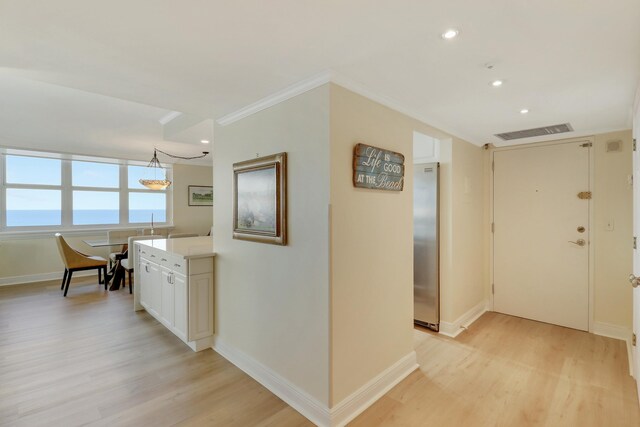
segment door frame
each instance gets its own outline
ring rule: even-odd
[[[488,166],[489,184],[489,215],[490,223],[488,224],[489,232],[489,287],[488,291],[490,308],[494,312],[494,295],[493,291],[494,283],[494,266],[495,260],[494,255],[494,243],[495,235],[491,228],[494,221],[494,156],[495,152],[544,147],[563,144],[583,142],[593,144],[589,148],[589,191],[593,191],[595,184],[594,178],[595,162],[595,156],[593,151],[595,143],[595,137],[590,136],[586,137],[571,138],[527,144],[521,144],[503,147],[499,147],[489,146],[489,162]],[[594,204],[591,199],[588,202],[588,227],[589,231],[588,260],[588,332],[593,334],[594,324],[594,307],[595,289],[594,282],[595,252],[594,250],[596,242],[594,238],[595,235],[593,226],[594,212]]]

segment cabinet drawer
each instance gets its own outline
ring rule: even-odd
[[[166,263],[167,263],[166,267],[171,269],[173,271],[178,274],[187,275],[187,260],[182,258],[174,257],[168,257]]]
[[[213,271],[213,262],[212,258],[201,258],[197,259],[193,259],[189,260],[189,275],[195,275],[200,274],[209,273]]]

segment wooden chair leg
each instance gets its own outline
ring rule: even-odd
[[[108,282],[107,267],[105,266],[101,268],[105,269],[104,270],[104,289],[107,290],[108,286]]]
[[[64,297],[66,297],[68,291],[72,276],[73,270],[69,270],[68,274],[65,288],[64,293]]]
[[[65,269],[61,285],[61,290],[65,289],[64,288],[67,277],[68,271],[66,267]]]
[[[130,269],[128,272],[129,287],[130,293],[131,295],[132,293],[132,274]]]

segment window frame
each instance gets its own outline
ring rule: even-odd
[[[129,193],[161,193],[166,194],[166,221],[162,222],[154,221],[154,226],[163,227],[173,227],[173,187],[169,186],[166,190],[132,189],[128,188],[128,166],[147,166],[148,162],[132,160],[106,158],[81,155],[75,155],[13,149],[0,149],[0,236],[30,234],[40,234],[54,232],[81,232],[109,230],[114,228],[123,229],[134,229],[149,228],[150,224],[146,223],[129,223]],[[61,225],[31,226],[7,226],[7,189],[30,189],[61,190]],[[105,224],[73,225],[73,191],[117,192],[119,196],[119,224]],[[7,183],[7,156],[15,156],[56,159],[61,161],[61,185],[34,184],[13,184]],[[97,163],[117,164],[119,168],[119,186],[110,188],[85,186],[72,186],[72,165],[74,161]],[[172,164],[163,164],[166,173],[167,179],[172,180],[173,176]]]

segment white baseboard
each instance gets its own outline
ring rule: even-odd
[[[447,322],[441,321],[439,325],[439,333],[452,338],[456,337],[467,328],[488,310],[489,305],[487,301],[482,301],[461,316],[453,322]]]
[[[630,375],[634,377],[632,342],[632,330],[626,327],[596,321],[593,325],[593,333],[597,335],[622,340],[626,342],[628,355],[629,369]]]
[[[365,410],[418,367],[415,350],[413,351],[388,368],[338,404],[330,409],[324,404],[300,389],[289,381],[244,353],[223,342],[218,337],[214,337],[213,349],[222,356],[257,381],[316,425],[323,427],[341,427],[345,425]]]
[[[278,374],[274,372],[246,354],[225,343],[217,337],[214,337],[214,342],[212,348],[226,359],[235,365],[292,407],[316,425],[330,427],[331,415],[329,408],[315,398],[309,395]]]
[[[0,277],[0,286],[4,286],[17,285],[38,282],[54,280],[62,280],[63,272],[46,273],[30,275],[21,276],[5,277],[4,278]],[[97,273],[93,271],[80,271],[73,273],[73,277],[84,277],[93,275],[97,276]]]
[[[416,355],[415,351],[412,351],[370,381],[331,409],[331,425],[340,427],[344,426],[355,418],[379,399],[392,388],[400,382],[419,367],[417,363]]]

